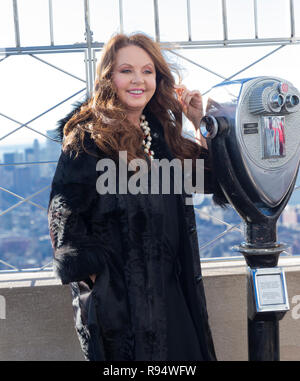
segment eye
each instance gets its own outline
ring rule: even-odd
[[[129,69],[125,69],[121,70],[121,73],[129,73],[132,71]]]
[[[152,71],[148,69],[147,70],[146,69],[144,73],[147,74],[152,74]]]

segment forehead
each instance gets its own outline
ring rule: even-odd
[[[133,45],[125,47],[124,47],[118,50],[116,56],[116,60],[115,64],[118,66],[123,64],[126,63],[135,66],[143,66],[148,64],[152,64],[154,67],[154,63],[149,54],[143,49],[137,46]]]

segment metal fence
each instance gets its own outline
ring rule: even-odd
[[[207,2],[203,1],[184,0],[172,1],[173,6],[180,5],[184,11],[181,15],[182,21],[185,26],[185,39],[177,41],[166,41],[161,30],[166,27],[162,22],[162,4],[164,0],[144,0],[140,2],[152,7],[152,14],[147,17],[152,17],[153,29],[153,38],[163,46],[170,48],[169,53],[185,64],[203,71],[214,77],[216,83],[236,78],[251,68],[289,46],[299,49],[300,37],[295,34],[300,31],[300,20],[297,16],[300,12],[300,0],[282,0],[287,13],[286,20],[288,35],[275,37],[265,37],[260,34],[261,21],[264,16],[261,9],[261,3],[265,1],[250,0],[243,2],[247,7],[247,17],[251,17],[253,36],[249,38],[231,38],[232,8],[236,0],[215,0],[218,7],[218,19],[222,26],[222,37],[218,39],[210,39],[204,40],[194,39],[195,25],[193,18],[196,9],[201,11],[205,14]],[[8,60],[13,60],[15,56],[25,55],[31,59],[58,71],[84,85],[79,89],[32,118],[26,121],[17,120],[8,114],[4,110],[0,110],[0,116],[16,125],[16,127],[0,137],[0,142],[22,129],[27,129],[59,144],[54,137],[40,131],[31,125],[63,104],[82,95],[90,96],[92,92],[96,68],[97,56],[101,51],[105,41],[95,41],[93,30],[95,24],[91,23],[91,6],[95,6],[97,0],[81,0],[82,10],[81,18],[84,22],[84,30],[83,41],[69,44],[57,44],[55,37],[55,16],[53,10],[56,0],[44,0],[48,23],[47,27],[49,39],[48,44],[28,46],[22,45],[22,33],[20,27],[22,16],[20,12],[20,3],[26,7],[26,1],[6,0],[6,5],[2,17],[12,18],[14,38],[14,46],[0,47],[0,70],[2,64]],[[244,47],[252,48],[260,46],[272,48],[254,60],[249,62],[238,70],[229,75],[223,74],[193,58],[188,55],[188,51]],[[42,57],[46,54],[53,54],[57,55],[62,53],[76,53],[84,57],[85,78],[74,74]],[[15,196],[19,201],[5,210],[0,211],[0,218],[26,203],[42,210],[47,218],[45,207],[32,200],[36,195],[50,189],[50,183],[29,196],[25,197],[10,190],[6,187],[0,187],[0,191]],[[205,210],[196,210],[196,215],[201,217],[210,218],[225,226],[225,229],[208,242],[201,242],[200,251],[214,244],[232,231],[241,232],[240,223],[229,223],[215,215],[205,216]],[[103,6],[109,7],[113,4],[117,13],[119,24],[115,31],[128,32],[128,28],[124,24],[124,17],[130,0],[116,0],[109,3],[102,2]],[[0,167],[24,165],[29,166],[55,164],[55,160],[16,162],[10,164],[1,163]],[[7,261],[0,260],[2,264],[14,270],[21,270],[16,266],[11,264]],[[34,270],[38,271],[51,266],[50,262]],[[136,17],[146,17],[137,12]],[[210,88],[208,88],[201,93],[206,94]],[[170,8],[170,19],[172,19],[172,12]],[[0,6],[0,12],[4,2]]]

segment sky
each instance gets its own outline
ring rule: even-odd
[[[46,141],[44,137],[26,128],[21,129],[3,140],[1,138],[22,124],[30,121],[64,99],[85,88],[84,82],[66,75],[28,55],[15,55],[5,59],[0,63],[0,148],[26,143],[30,144],[36,137],[41,142]],[[226,77],[230,76],[245,66],[275,49],[276,45],[263,47],[217,48],[175,50],[180,54]],[[48,0],[18,0],[21,46],[49,45],[50,39],[48,16]],[[54,44],[71,44],[84,41],[84,0],[53,0],[54,33]],[[276,76],[290,81],[300,89],[300,45],[294,44],[283,48],[263,61],[241,74],[237,78],[249,77],[261,75]],[[223,38],[221,0],[190,0],[191,10],[192,40],[219,40]],[[260,38],[290,37],[289,0],[258,0],[258,32]],[[186,0],[158,0],[161,41],[187,41],[188,33],[186,14]],[[119,31],[119,0],[90,0],[91,25],[94,41],[105,42],[115,33]],[[228,30],[228,39],[254,38],[253,0],[227,0]],[[153,0],[123,0],[124,31],[129,33],[137,31],[141,31],[155,37]],[[167,58],[181,67],[183,76],[183,83],[192,90],[197,89],[203,93],[219,82],[220,78],[169,53]],[[85,76],[84,56],[80,53],[62,53],[58,54],[41,54],[37,57],[58,66],[84,80]],[[0,60],[4,57],[2,48],[15,46],[12,0],[0,0]],[[32,122],[29,126],[45,134],[47,130],[54,129],[57,121],[70,111],[72,103],[85,93],[81,94],[50,112]],[[300,37],[300,0],[294,0],[295,8],[296,35]],[[19,123],[6,119],[1,114],[5,114]],[[96,56],[99,61],[101,52]]]

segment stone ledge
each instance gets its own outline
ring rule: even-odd
[[[0,319],[1,340],[0,345],[0,358],[4,361],[29,361],[47,360],[74,361],[82,361],[83,357],[74,328],[71,294],[69,286],[61,286],[60,280],[54,277],[52,269],[46,269],[41,271],[31,270],[17,272],[13,271],[0,272],[0,295],[5,299],[6,317]],[[245,260],[212,260],[203,260],[202,265],[207,304],[210,323],[218,359],[222,361],[247,361],[247,314],[245,273],[246,269]],[[279,262],[286,272],[290,309],[280,324],[280,342],[281,360],[300,360],[300,333],[299,326],[300,320],[298,295],[300,295],[300,257],[282,257]]]
[[[203,277],[217,276],[240,275],[246,274],[246,270],[247,266],[244,259],[227,260],[221,259],[223,260],[212,260],[206,261],[204,260],[201,264],[202,269]],[[300,256],[291,256],[287,257],[280,257],[278,262],[278,266],[283,268],[285,272],[300,272]]]
[[[52,270],[33,271],[28,270],[22,271],[17,272],[13,271],[5,272],[0,272],[0,289],[8,288],[9,289],[19,287],[29,287],[44,286],[48,286],[61,285],[61,281],[55,277]]]
[[[31,270],[26,270],[17,272],[12,270],[0,272],[0,289],[6,288],[25,287],[48,286],[61,285],[61,281],[55,277],[52,270],[48,269],[39,271],[33,269]],[[246,274],[246,264],[244,259],[215,259],[206,261],[205,259],[201,264],[203,277],[219,276],[240,275]],[[278,266],[283,267],[286,272],[300,272],[300,256],[292,256],[288,257],[279,258]]]

